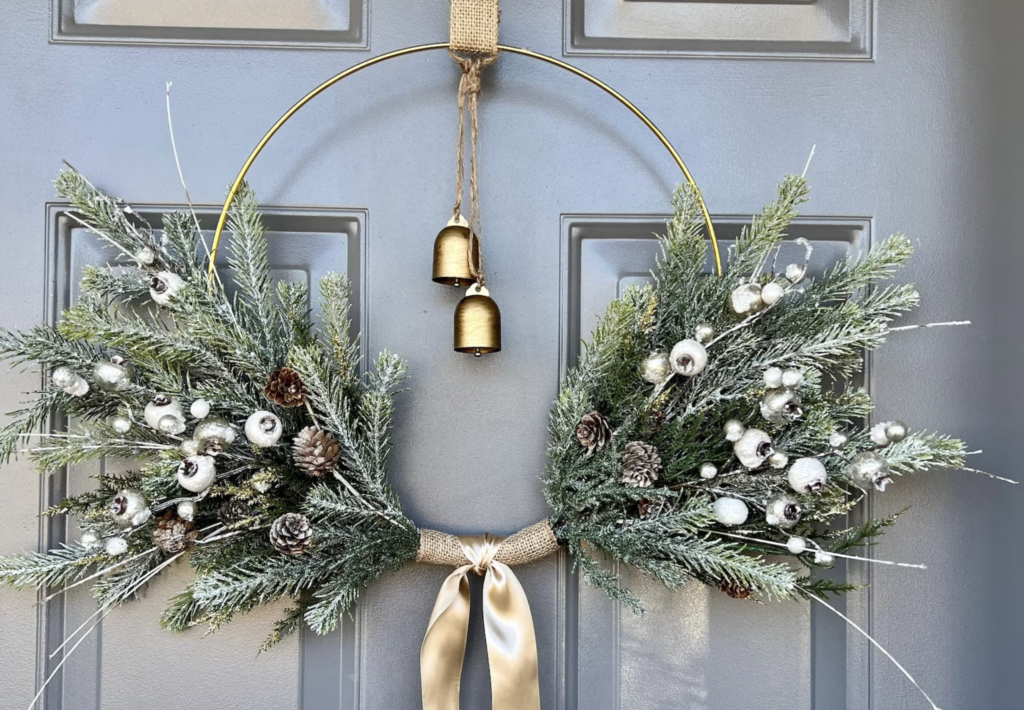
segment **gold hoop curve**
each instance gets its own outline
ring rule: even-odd
[[[369,67],[394,58],[416,53],[450,48],[448,42],[414,46],[392,51],[366,60],[337,74],[311,91],[290,108],[271,128],[259,142],[248,157],[230,189],[219,218],[210,252],[209,278],[213,279],[218,247],[230,207],[240,186],[252,165],[263,149],[280,128],[298,111],[325,90],[349,76]],[[681,157],[664,135],[646,115],[617,91],[590,74],[558,59],[523,48],[499,45],[499,51],[533,58],[558,67],[586,80],[612,96],[632,112],[659,140],[668,151],[697,195],[713,249],[717,273],[722,276],[722,266],[719,248],[710,216],[697,185]]]

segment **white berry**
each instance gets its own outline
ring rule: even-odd
[[[738,420],[733,419],[727,421],[724,426],[725,438],[731,442],[737,442],[742,437],[745,430],[744,424]]]
[[[741,500],[734,498],[724,497],[716,500],[713,505],[713,513],[717,521],[722,524],[728,526],[735,526],[743,524],[747,519],[749,514],[749,510],[746,504]]]
[[[210,403],[204,399],[198,399],[193,401],[190,407],[191,416],[197,419],[205,419],[209,414],[211,407]]]
[[[839,431],[834,431],[829,435],[828,442],[831,447],[835,449],[841,449],[849,442],[849,436],[843,432]]]
[[[673,371],[678,374],[687,377],[692,377],[702,372],[707,364],[708,358],[706,350],[703,345],[695,340],[682,340],[673,347],[669,356],[669,360]]]
[[[108,555],[115,556],[123,554],[128,550],[128,542],[123,538],[117,537],[113,537],[107,539],[104,543],[104,550]]]
[[[770,282],[762,287],[761,292],[761,297],[765,304],[769,306],[773,305],[779,301],[783,296],[785,292],[784,288],[777,282]]]
[[[796,263],[787,265],[785,272],[785,277],[792,283],[797,283],[803,280],[806,275],[806,266],[801,264],[794,264]]]
[[[277,443],[281,437],[283,429],[282,421],[273,413],[261,410],[253,413],[247,418],[244,428],[245,435],[249,442],[259,447],[270,447]]]
[[[805,494],[817,492],[823,489],[827,480],[827,472],[825,467],[817,458],[800,458],[793,463],[788,474],[788,480],[792,489],[799,494]]]
[[[77,377],[76,373],[66,366],[59,366],[52,371],[51,380],[54,385],[63,389],[70,386],[75,381]]]
[[[783,380],[783,373],[781,369],[777,367],[771,367],[764,372],[764,382],[767,387],[774,389],[782,386]]]
[[[180,463],[177,474],[177,480],[180,485],[187,490],[197,493],[207,490],[214,483],[216,475],[215,462],[213,456],[198,455],[187,458]]]
[[[799,369],[787,369],[782,374],[782,384],[787,387],[794,388],[801,386],[804,382],[804,375]]]
[[[177,504],[176,510],[178,517],[185,521],[190,521],[194,519],[196,508],[194,501],[183,501]]]
[[[886,430],[890,423],[891,422],[880,422],[871,427],[869,434],[871,441],[879,446],[884,446],[890,443],[887,435]]]
[[[793,536],[787,541],[786,546],[789,552],[795,555],[803,554],[807,549],[807,542],[804,538]]]
[[[144,247],[134,254],[134,258],[141,264],[147,266],[152,265],[155,261],[156,256],[152,249],[148,247]]]
[[[184,287],[185,283],[181,277],[171,272],[163,271],[156,274],[151,278],[150,287],[150,295],[153,301],[159,305],[164,306],[168,305],[171,299]]]

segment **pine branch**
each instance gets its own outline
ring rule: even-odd
[[[132,257],[144,248],[149,248],[156,252],[157,248],[150,229],[145,225],[136,224],[130,217],[137,214],[129,205],[99,191],[77,171],[70,169],[60,172],[54,182],[58,194],[70,202],[77,209],[77,217],[87,228],[126,256]]]
[[[304,621],[304,616],[309,604],[307,601],[300,601],[297,605],[286,610],[284,617],[275,622],[272,633],[270,634],[261,647],[260,652],[266,652],[279,643],[286,637],[300,629]]]
[[[807,181],[802,177],[791,175],[786,177],[779,187],[777,200],[766,207],[760,215],[755,217],[749,229],[744,228],[731,250],[729,258],[728,271],[730,278],[750,277],[754,271],[762,268],[772,250],[776,248],[786,235],[786,231],[797,214],[797,208],[807,200],[808,190]]]
[[[849,528],[829,534],[828,539],[832,541],[829,550],[836,553],[843,553],[857,548],[870,547],[878,544],[878,539],[910,508],[906,508],[884,519],[870,519],[862,525]]]
[[[359,413],[360,423],[365,442],[363,458],[367,463],[369,478],[368,483],[375,486],[375,493],[382,498],[389,498],[385,493],[387,474],[387,461],[391,448],[391,432],[394,409],[394,396],[399,386],[405,378],[407,370],[405,361],[385,351],[379,357],[374,371],[369,375],[366,390],[359,403]]]
[[[148,295],[150,287],[149,279],[145,273],[134,269],[128,269],[117,271],[110,267],[102,267],[89,265],[83,269],[82,290],[105,301],[112,301],[129,302],[142,297]]]
[[[913,432],[902,441],[890,444],[880,451],[889,464],[892,471],[900,475],[920,471],[927,471],[934,468],[949,469],[957,469],[963,467],[966,447],[963,442],[948,436],[924,432]]]
[[[280,315],[281,322],[279,326],[289,350],[294,346],[308,346],[313,336],[310,318],[309,295],[308,287],[302,283],[290,283],[282,281],[277,285],[278,300],[281,304]]]
[[[64,365],[81,372],[89,372],[96,361],[104,355],[104,348],[73,338],[68,338],[52,326],[40,324],[25,332],[15,333],[5,330],[0,330],[0,361],[8,361],[14,366],[36,363],[45,367]]]
[[[208,277],[200,253],[201,236],[196,229],[195,222],[189,210],[179,210],[163,214],[164,241],[171,249],[163,251],[163,258],[169,261],[169,268],[187,281],[199,284]]]
[[[0,583],[19,589],[28,586],[43,588],[53,587],[85,577],[90,571],[93,565],[102,563],[108,559],[103,552],[77,544],[61,546],[46,553],[32,552],[6,557],[0,557]]]
[[[321,328],[329,355],[337,377],[341,380],[343,388],[350,393],[356,389],[358,382],[359,352],[358,337],[353,337],[350,317],[351,301],[351,284],[345,276],[333,272],[322,277],[319,284],[321,315]]]
[[[279,323],[272,312],[272,289],[267,240],[255,196],[247,184],[242,183],[230,208],[227,226],[232,236],[228,263],[233,272],[234,282],[238,290],[234,303],[234,309],[239,321],[258,343],[270,347],[276,340],[274,327]]]
[[[358,432],[355,416],[357,405],[351,399],[344,382],[318,343],[309,346],[293,348],[289,358],[289,365],[298,372],[309,390],[309,401],[320,417],[323,426],[333,435],[340,445],[343,468],[353,474],[366,491],[368,483],[372,488],[373,472],[363,454],[363,447]]]

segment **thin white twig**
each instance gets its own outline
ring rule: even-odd
[[[187,187],[176,146],[175,136],[173,126],[170,95],[173,82],[167,81],[166,86],[166,107],[168,126],[172,150],[180,182],[200,241],[208,261],[211,261],[211,253],[202,230]],[[223,294],[224,288],[218,273],[214,268],[214,275]]]
[[[997,480],[1015,485],[1019,485],[1019,481],[1014,480],[998,476],[982,470],[966,467],[962,467],[957,470],[959,470],[988,477]],[[981,453],[979,452],[970,452],[973,453]]]
[[[962,321],[939,322],[916,325],[912,325],[889,328],[887,332],[898,332],[926,328],[954,326],[964,326],[971,325],[971,321],[967,320]]]
[[[816,601],[824,606],[840,617],[869,641],[889,659],[906,677],[918,690],[931,706],[932,710],[941,710],[938,707],[905,668],[877,641],[872,636],[837,609],[822,599],[813,594],[808,594],[808,597]]]
[[[99,611],[103,611],[102,615],[63,656],[60,662],[42,684],[26,710],[31,710],[40,698],[48,685],[68,660],[74,652],[90,634],[117,605],[111,603],[100,607]],[[128,591],[127,595],[133,594],[163,569],[183,554],[183,551],[169,558],[144,576]],[[59,647],[55,653],[65,646],[72,635]],[[95,612],[90,619],[96,616]]]
[[[245,531],[241,530],[237,530],[208,537],[197,541],[196,544],[200,545],[218,541],[242,534]]]
[[[49,654],[48,658],[51,659],[56,655],[93,619],[105,611],[108,607],[105,605],[100,605],[94,613],[89,616],[84,622],[65,638],[63,643],[59,647]]]
[[[173,82],[168,81],[166,84],[166,108],[168,125],[172,150],[178,174],[189,209],[199,236],[209,257],[209,251],[206,244],[184,177],[176,145],[175,136],[173,126],[171,106],[171,89]]]
[[[806,162],[805,167],[801,175],[801,178],[805,178],[808,171],[816,150],[816,144],[813,144],[808,158]]]
[[[920,564],[904,563],[865,557],[850,555],[823,550],[815,543],[809,540],[816,548],[826,554],[836,557],[867,562],[907,568],[920,569],[927,569],[926,565]],[[778,542],[743,536],[714,530],[700,529],[704,532],[756,543],[783,548],[787,548],[787,544]]]

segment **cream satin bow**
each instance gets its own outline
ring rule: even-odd
[[[484,576],[483,596],[485,632],[490,669],[493,710],[540,710],[536,641],[532,618],[525,592],[510,567],[493,559],[504,539],[486,533],[482,536],[461,536],[459,541],[469,564],[458,567],[446,578],[437,597],[421,650],[421,677],[423,710],[458,710],[461,676],[465,652],[470,610],[470,591],[467,574],[471,571]]]

